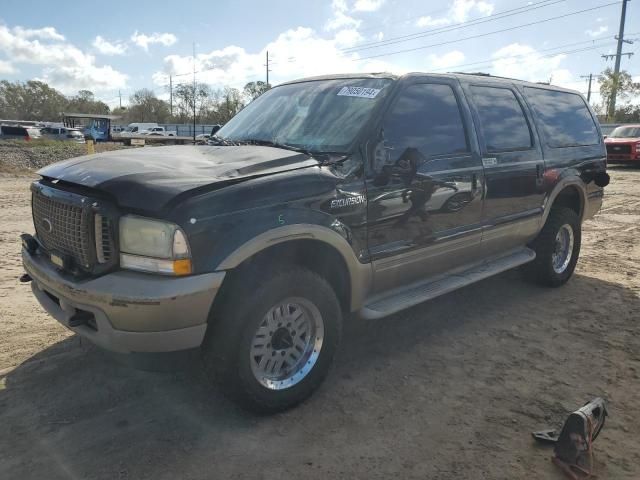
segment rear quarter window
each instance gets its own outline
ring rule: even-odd
[[[600,137],[593,118],[582,97],[576,94],[529,87],[525,87],[525,97],[536,113],[537,122],[543,130],[547,145],[553,148],[594,145],[600,143]]]

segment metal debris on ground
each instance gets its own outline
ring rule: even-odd
[[[604,425],[605,419],[608,414],[604,399],[598,397],[569,415],[559,435],[555,430],[545,430],[531,433],[535,440],[542,442],[555,444],[552,460],[570,479],[575,480],[594,477],[593,453],[592,445]]]

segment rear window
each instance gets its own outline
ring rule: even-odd
[[[576,94],[529,87],[525,87],[525,94],[536,114],[538,122],[542,128],[548,145],[555,148],[600,144],[600,137],[593,118],[582,97]]]
[[[505,88],[478,86],[472,86],[473,101],[476,106],[480,120],[480,126],[486,145],[487,151],[491,152],[523,150],[532,148],[532,141],[529,126],[521,105],[512,90]]]

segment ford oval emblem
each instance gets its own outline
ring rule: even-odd
[[[47,233],[51,233],[53,229],[53,226],[50,220],[46,218],[44,218],[41,222],[44,229]]]

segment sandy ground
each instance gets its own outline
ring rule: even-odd
[[[602,212],[584,226],[584,246],[576,274],[566,286],[551,291],[524,283],[517,272],[509,272],[384,320],[349,322],[333,372],[318,393],[296,410],[270,417],[256,417],[242,412],[207,385],[198,367],[175,373],[150,373],[130,369],[66,331],[40,309],[26,284],[20,286],[19,233],[32,230],[29,209],[28,177],[0,177],[0,479],[112,478],[129,479],[222,478],[375,478],[486,479],[563,478],[550,461],[551,449],[534,444],[530,431],[561,424],[566,414],[598,394],[609,401],[611,415],[595,446],[599,479],[640,479],[640,240],[640,170],[614,169]]]

